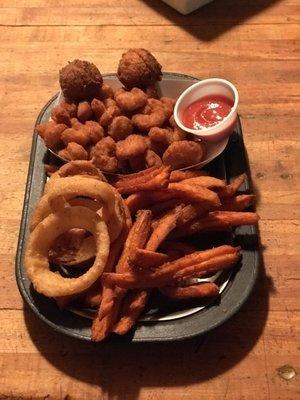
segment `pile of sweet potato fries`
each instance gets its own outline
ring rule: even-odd
[[[201,251],[179,240],[190,235],[210,231],[226,231],[236,226],[256,224],[259,218],[256,213],[243,211],[252,203],[254,196],[250,194],[238,194],[239,189],[246,179],[246,175],[241,175],[229,184],[219,179],[210,176],[204,171],[171,171],[169,167],[163,166],[158,168],[154,167],[111,182],[124,198],[134,221],[126,240],[120,257],[113,272],[104,272],[102,276],[102,298],[99,309],[92,326],[92,340],[97,341],[103,340],[109,333],[123,334],[129,331],[143,311],[152,290],[156,288],[169,298],[177,300],[215,296],[220,292],[216,283],[209,282],[188,285],[191,277],[202,277],[233,267],[241,257],[240,248],[225,245]]]

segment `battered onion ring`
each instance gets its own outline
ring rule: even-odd
[[[45,218],[52,213],[51,202],[60,196],[64,197],[67,202],[75,197],[82,196],[95,199],[103,204],[104,211],[108,218],[107,223],[110,239],[112,243],[119,235],[123,226],[123,217],[119,199],[116,196],[111,186],[107,183],[94,179],[90,179],[80,176],[71,176],[59,179],[54,179],[51,186],[51,190],[42,196],[33,214],[30,226],[31,231]]]
[[[33,285],[36,291],[50,297],[72,295],[81,292],[91,286],[101,275],[105,267],[109,252],[110,241],[106,225],[99,215],[87,208],[79,207],[67,207],[53,214],[48,215],[44,220],[39,223],[29,237],[25,255],[25,266],[27,274]],[[77,278],[65,278],[57,273],[50,271],[48,256],[49,249],[55,239],[66,231],[73,228],[80,228],[85,229],[93,234],[96,242],[96,256],[93,266],[85,273]]]

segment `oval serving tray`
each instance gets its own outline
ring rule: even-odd
[[[141,320],[132,331],[123,337],[112,336],[107,340],[115,340],[129,342],[155,342],[181,340],[203,334],[220,325],[236,313],[248,297],[254,285],[259,268],[258,235],[256,227],[252,226],[244,226],[236,229],[229,235],[205,235],[210,247],[226,242],[233,243],[242,247],[242,260],[234,269],[225,288],[220,296],[211,302],[202,304],[199,300],[180,304],[168,301],[165,297],[158,295],[154,296]],[[23,299],[40,319],[57,331],[82,340],[90,341],[90,320],[75,314],[70,311],[60,311],[54,300],[45,297],[35,292],[25,273],[23,262],[30,218],[32,211],[42,194],[46,178],[44,170],[44,162],[49,160],[49,153],[38,135],[34,132],[20,231],[16,259],[16,280]],[[213,175],[229,181],[241,173],[247,173],[248,166],[246,161],[241,126],[239,120],[235,130],[231,136],[225,151],[207,166]],[[197,78],[185,75],[172,73],[164,73],[160,88],[163,95],[173,97],[195,82]],[[52,108],[57,104],[58,93],[42,109],[35,124],[48,121]],[[168,315],[176,313],[187,316],[158,321],[153,320],[153,312],[162,315]],[[116,74],[106,74],[103,79],[110,84],[116,81]],[[193,244],[203,243],[204,237],[199,235],[192,238]],[[247,181],[240,191],[249,191],[249,182]],[[196,308],[196,312],[188,312]]]

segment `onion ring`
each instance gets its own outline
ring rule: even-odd
[[[92,198],[103,203],[103,207],[108,216],[107,224],[111,243],[119,236],[123,226],[123,218],[122,211],[120,208],[120,202],[116,196],[111,186],[107,183],[93,179],[87,179],[81,176],[70,176],[63,178],[53,180],[51,188],[47,193],[42,196],[33,214],[30,226],[30,230],[33,231],[38,224],[45,218],[52,213],[51,202],[61,195],[67,201],[75,197],[82,196]]]
[[[25,266],[27,274],[33,285],[36,291],[43,294],[48,297],[63,296],[79,293],[91,286],[101,275],[105,267],[109,252],[110,241],[106,225],[99,215],[85,207],[75,206],[77,207],[66,207],[54,214],[49,215],[39,223],[29,237],[25,255]],[[89,270],[78,278],[65,278],[57,273],[50,271],[48,257],[48,253],[52,243],[59,235],[73,228],[80,228],[85,229],[93,234],[96,242],[96,257],[94,263]]]

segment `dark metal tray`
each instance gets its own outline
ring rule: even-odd
[[[234,230],[230,236],[229,242],[242,246],[242,260],[235,268],[225,289],[216,300],[210,303],[203,309],[188,316],[167,321],[152,322],[146,321],[137,323],[136,328],[122,338],[112,336],[109,340],[115,340],[127,342],[152,342],[182,340],[203,334],[222,324],[238,311],[249,295],[255,283],[259,267],[258,238],[257,228],[253,226],[244,226]],[[46,179],[44,168],[44,163],[50,156],[41,139],[34,133],[21,223],[16,258],[16,279],[21,294],[25,302],[40,319],[57,331],[82,340],[90,341],[90,329],[91,321],[68,311],[60,311],[54,301],[35,292],[26,275],[23,263],[30,217],[37,201],[41,197]],[[248,168],[242,136],[242,130],[239,120],[224,152],[207,166],[213,175],[229,181],[242,173],[247,173]],[[37,119],[36,124],[49,120],[50,111],[56,103],[58,97],[58,93],[42,109]],[[205,235],[192,238],[194,243],[212,240],[211,247],[220,240],[220,236],[213,237]],[[179,74],[165,74],[169,79],[195,81],[195,78]],[[163,309],[174,311],[175,304],[170,304],[166,299],[161,298]],[[242,188],[240,192],[249,192],[249,178]],[[195,301],[180,305],[181,308],[195,306]]]

